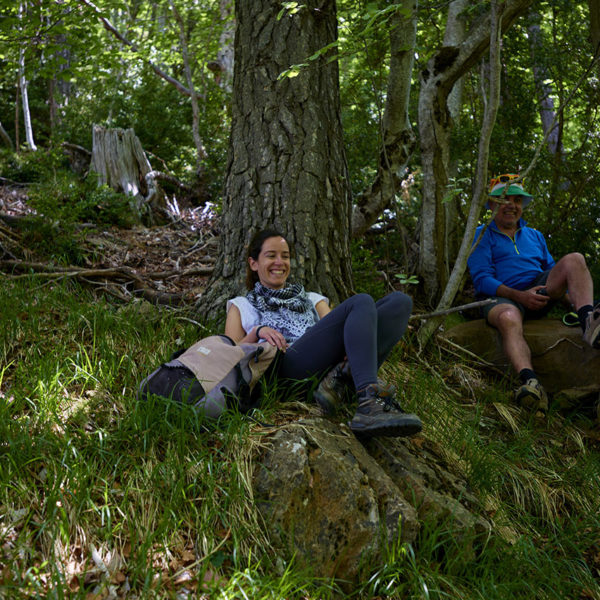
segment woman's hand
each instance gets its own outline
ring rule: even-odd
[[[266,326],[260,326],[260,330],[258,339],[263,339],[273,346],[275,346],[284,353],[288,346],[287,342],[282,334],[276,330],[270,327]]]

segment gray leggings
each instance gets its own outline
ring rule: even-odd
[[[280,377],[298,380],[323,374],[347,357],[356,389],[361,389],[370,384],[376,383],[378,369],[405,332],[412,307],[412,298],[401,292],[394,292],[375,302],[369,294],[357,294],[344,301],[297,339],[281,358],[278,373]]]

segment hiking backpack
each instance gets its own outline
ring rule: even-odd
[[[143,380],[138,389],[138,398],[147,399],[152,395],[160,396],[184,403],[192,404],[209,418],[218,419],[227,407],[235,407],[243,413],[256,406],[260,389],[256,384],[272,363],[277,353],[277,348],[265,342],[236,344],[227,335],[216,335],[202,339],[183,351],[175,354],[169,362],[164,363]]]

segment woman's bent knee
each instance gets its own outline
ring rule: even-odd
[[[369,309],[374,308],[375,304],[374,300],[369,294],[363,293],[359,293],[350,297],[345,301],[350,303],[353,308],[361,309]]]

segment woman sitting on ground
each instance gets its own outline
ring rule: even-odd
[[[356,434],[368,436],[386,435],[395,436],[410,436],[422,430],[422,423],[416,415],[404,413],[387,386],[377,379],[378,369],[405,332],[412,307],[412,299],[401,292],[393,292],[376,303],[368,294],[356,294],[331,310],[327,298],[312,292],[306,293],[302,285],[287,282],[290,271],[290,248],[283,235],[277,231],[269,229],[258,232],[251,241],[248,249],[246,285],[249,293],[228,301],[225,333],[237,343],[264,340],[283,352],[277,364],[279,378],[300,380],[329,373],[315,394],[317,401],[326,408],[341,395],[345,377],[353,384],[358,404],[356,412],[349,425]]]

